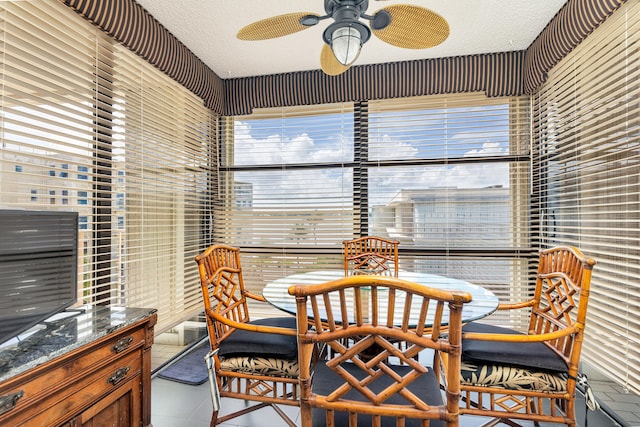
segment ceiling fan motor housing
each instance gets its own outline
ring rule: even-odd
[[[367,0],[325,0],[325,4],[324,7],[327,14],[335,18],[334,13],[341,8],[346,6],[351,7],[359,11],[359,15],[362,14],[367,10],[369,1]]]

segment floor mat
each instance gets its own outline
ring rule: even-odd
[[[161,378],[186,384],[193,385],[198,385],[202,384],[208,380],[208,375],[207,366],[204,358],[210,349],[208,339],[205,339],[188,352],[188,353],[166,367],[161,369],[157,376]]]

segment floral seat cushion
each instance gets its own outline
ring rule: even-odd
[[[254,356],[235,356],[237,357],[221,358],[221,369],[227,371],[256,374],[279,377],[297,378],[299,373],[299,367],[297,359],[283,359]]]
[[[294,378],[298,378],[297,345],[297,337],[293,335],[284,335],[263,333],[237,329],[222,342],[218,353],[222,370],[269,376]],[[255,320],[249,323],[257,325],[281,327],[296,330],[296,317],[279,317]]]
[[[485,387],[496,387],[515,390],[529,390],[555,392],[566,391],[567,365],[555,352],[541,342],[521,343],[483,341],[462,339],[462,349],[461,382],[466,385],[475,385]],[[515,330],[477,322],[471,322],[463,327],[463,332],[495,333],[502,334],[522,334]]]
[[[494,387],[515,390],[526,390],[552,392],[561,392],[566,391],[567,379],[566,374],[555,372],[543,371],[510,365],[492,364],[480,364],[469,361],[463,361],[461,365],[461,383],[467,385],[472,385],[484,387]]]

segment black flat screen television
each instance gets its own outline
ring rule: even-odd
[[[77,212],[42,211],[0,209],[0,344],[17,336],[29,328],[76,303],[78,296],[78,216]]]

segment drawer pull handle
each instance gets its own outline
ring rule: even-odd
[[[131,368],[127,366],[128,367],[123,367],[117,370],[113,375],[109,377],[107,381],[113,385],[115,386],[117,384],[125,378],[130,369]]]
[[[1,415],[13,409],[16,405],[19,399],[24,396],[24,391],[20,389],[20,391],[13,393],[0,397],[0,415]]]
[[[133,336],[129,336],[119,339],[111,348],[111,350],[117,354],[127,349],[133,340]]]

